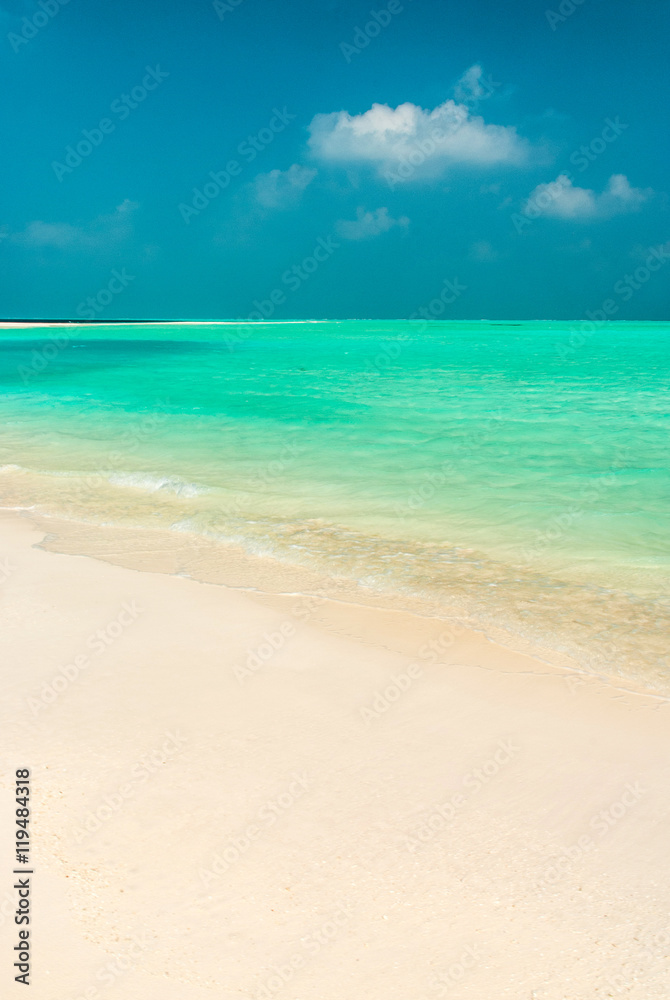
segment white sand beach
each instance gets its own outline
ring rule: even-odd
[[[4,956],[15,945],[11,793],[16,768],[31,768],[34,881],[32,937],[36,953],[31,995],[41,1000],[176,1000],[272,997],[302,1000],[459,998],[541,1000],[667,997],[670,941],[667,817],[670,809],[668,701],[510,652],[477,634],[394,610],[214,585],[39,548],[46,532],[24,514],[6,512],[0,517],[3,701],[3,839],[6,863],[0,915]]]

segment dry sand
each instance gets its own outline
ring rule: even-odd
[[[36,1000],[190,1000],[274,997],[289,1000],[421,1000],[432,997],[537,1000],[591,1000],[603,997],[666,998],[670,995],[669,702],[547,665],[461,629],[452,642],[444,622],[401,612],[216,586],[39,548],[45,533],[24,515],[4,513],[0,518],[0,602],[2,622],[2,872],[0,907],[3,997],[25,995],[12,980],[12,947],[16,942],[11,791],[16,767],[32,768],[34,865],[32,997]]]

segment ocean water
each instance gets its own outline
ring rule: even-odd
[[[670,632],[670,324],[612,322],[592,331],[578,323],[349,322],[123,325],[0,333],[0,502],[91,523],[160,528],[243,545],[246,549],[354,582],[371,591],[426,601],[432,609],[460,609],[484,626],[493,624],[601,670],[669,680],[668,639]]]

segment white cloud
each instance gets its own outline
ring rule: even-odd
[[[652,189],[633,188],[624,174],[611,175],[604,191],[599,194],[590,189],[575,187],[566,175],[562,173],[554,182],[538,185],[531,194],[524,207],[526,214],[535,211],[547,216],[563,219],[574,220],[607,219],[616,215],[637,210],[654,195]]]
[[[609,215],[624,211],[632,211],[636,210],[653,196],[654,192],[651,188],[642,189],[638,188],[632,188],[626,176],[622,174],[615,174],[610,177],[606,190],[598,198],[598,206],[600,211]]]
[[[481,99],[482,97],[490,95],[491,89],[489,85],[483,86],[483,70],[480,64],[475,64],[468,69],[461,77],[458,81],[454,89],[454,94],[457,101],[465,103],[469,103]]]
[[[342,164],[367,163],[382,172],[404,163],[411,164],[414,178],[441,175],[448,166],[455,164],[486,166],[497,164],[520,164],[528,158],[530,147],[526,140],[519,137],[514,127],[486,124],[482,118],[473,116],[465,105],[449,99],[430,112],[408,102],[393,109],[387,105],[375,104],[362,114],[352,115],[345,111],[316,115],[310,124],[309,145],[313,154],[321,160]]]
[[[313,181],[318,171],[298,164],[293,164],[287,171],[276,169],[269,172],[257,175],[254,181],[254,185],[256,200],[266,208],[286,208],[295,206],[300,199],[304,190]]]
[[[362,240],[372,238],[385,232],[396,226],[406,228],[411,221],[405,216],[395,219],[389,216],[387,207],[379,208],[372,212],[367,212],[360,206],[357,211],[357,218],[353,220],[338,220],[335,225],[336,232],[345,239],[352,240]]]
[[[126,198],[112,213],[101,215],[95,218],[88,227],[76,226],[69,223],[48,223],[38,220],[29,223],[23,231],[13,234],[12,241],[25,246],[38,248],[47,247],[62,249],[83,249],[104,247],[112,243],[118,243],[127,237],[132,232],[132,217],[139,205]]]

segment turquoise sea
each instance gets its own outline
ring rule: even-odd
[[[99,524],[122,524],[199,534],[351,581],[369,590],[429,602],[431,608],[460,608],[484,627],[492,623],[549,649],[571,653],[601,671],[670,678],[667,641],[670,633],[670,324],[609,322],[598,329],[557,322],[492,322],[344,321],[247,324],[145,324],[1,331],[0,336],[0,503]]]

